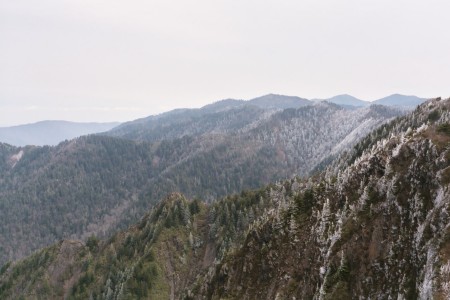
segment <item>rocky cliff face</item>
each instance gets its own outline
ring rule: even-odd
[[[91,299],[387,299],[448,299],[450,295],[450,203],[449,189],[450,177],[450,100],[435,99],[420,106],[416,111],[385,126],[370,135],[321,174],[305,179],[293,179],[268,186],[262,190],[226,197],[212,204],[187,200],[180,194],[171,194],[137,224],[105,241],[90,239],[87,244],[64,248],[65,242],[47,248],[20,262],[6,265],[0,271],[0,298],[11,299],[19,298],[38,299],[43,295],[48,298]]]
[[[336,173],[332,172],[290,188],[291,197],[282,197],[287,204],[281,205],[282,209],[266,215],[265,221],[257,224],[249,230],[244,243],[222,260],[200,288],[203,298],[260,299],[343,299],[360,298],[389,299],[449,299],[450,201],[448,188],[450,169],[449,135],[448,126],[450,107],[448,101],[432,101],[423,106],[411,116],[397,122],[398,128],[409,124],[408,129],[378,141],[352,164]],[[426,124],[414,123],[418,120],[427,120]],[[439,115],[435,123],[429,122]]]

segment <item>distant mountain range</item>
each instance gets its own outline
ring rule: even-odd
[[[105,123],[82,123],[63,121],[42,121],[36,123],[0,128],[0,142],[7,143],[16,146],[34,145],[38,146],[49,145],[56,145],[62,141],[85,135],[108,131],[120,124],[119,122]]]
[[[416,96],[408,96],[399,94],[395,94],[373,101],[365,101],[352,96],[351,95],[343,94],[344,95],[339,95],[326,99],[316,99],[316,101],[325,101],[333,103],[345,107],[361,107],[368,106],[374,104],[389,106],[394,106],[400,108],[409,110],[413,109],[417,106],[427,100]]]
[[[109,135],[139,140],[138,136],[152,136],[162,129],[165,133],[170,125],[175,130],[181,130],[187,133],[188,129],[178,126],[196,120],[200,123],[206,121],[200,117],[213,113],[219,114],[228,110],[246,106],[250,106],[267,111],[275,111],[291,108],[296,109],[322,101],[333,103],[348,109],[352,109],[377,104],[396,107],[402,110],[410,110],[426,100],[415,96],[395,94],[371,102],[362,100],[347,94],[339,95],[326,99],[315,99],[309,100],[304,98],[274,94],[270,94],[248,100],[229,99],[221,100],[198,109],[192,109],[182,108],[124,123],[79,123],[63,121],[46,121],[30,124],[0,128],[0,142],[6,143],[16,146],[34,145],[38,146],[49,145],[56,145],[63,141],[72,139],[83,135],[99,133],[110,131]],[[250,121],[252,115],[243,115],[236,118],[236,123],[224,122],[229,126],[240,126],[239,123]],[[198,131],[198,124],[190,123],[190,128],[195,127]],[[209,125],[214,126],[215,121],[211,119]],[[225,131],[231,129],[221,128]],[[147,137],[142,139],[149,140]],[[173,132],[174,136],[178,134]]]
[[[371,103],[390,106],[406,106],[415,107],[420,104],[423,103],[426,99],[421,98],[414,96],[407,96],[398,94],[394,94],[377,100]]]
[[[320,99],[310,100],[294,96],[289,96],[273,94],[269,94],[249,100],[226,99],[218,101],[198,109],[176,109],[156,116],[152,116],[124,123],[108,132],[107,135],[136,140],[154,141],[164,138],[171,138],[183,136],[184,135],[201,134],[200,130],[208,131],[212,127],[221,132],[228,132],[238,127],[247,122],[249,124],[255,120],[256,114],[248,112],[259,108],[267,113],[290,108],[296,109],[323,101],[333,103],[345,108],[353,109],[357,108],[366,107],[375,104],[393,107],[402,110],[412,110],[419,104],[426,100],[415,96],[407,96],[396,94],[371,102],[358,99],[350,95],[340,95],[327,99]],[[224,112],[228,110],[247,107],[241,111],[244,115],[235,115],[236,119],[232,122],[220,118],[229,118]],[[218,122],[222,122],[227,127],[216,126]],[[187,126],[179,126],[184,123]],[[246,109],[248,113],[244,113]]]
[[[350,95],[344,94],[342,95],[338,95],[331,98],[324,100],[326,101],[337,104],[343,106],[351,106],[360,107],[369,106],[372,102],[364,101]]]
[[[107,135],[135,140],[156,141],[164,139],[168,139],[179,138],[186,135],[200,135],[206,133],[229,133],[254,123],[265,118],[278,111],[290,108],[295,109],[314,104],[314,102],[299,97],[270,94],[265,96],[260,97],[247,101],[243,100],[227,99],[210,104],[198,109],[177,109],[155,116],[151,116],[133,121],[124,123],[108,132]]]
[[[287,96],[275,94],[269,94],[264,96],[258,97],[247,101],[243,100],[229,99],[219,101],[201,108],[201,110],[217,111],[245,105],[253,105],[265,109],[275,109],[298,108],[303,106],[310,105],[317,102],[324,101],[330,102],[345,107],[351,106],[354,107],[362,107],[374,104],[389,106],[393,106],[401,108],[413,109],[418,105],[427,100],[416,96],[410,96],[398,94],[393,94],[383,98],[372,101],[366,101],[347,94],[338,95],[327,99],[307,99],[294,96]]]
[[[203,107],[199,110],[206,112],[215,112],[246,105],[252,105],[264,109],[275,109],[298,108],[304,106],[313,104],[314,102],[307,99],[302,98],[295,96],[290,96],[274,94],[269,94],[249,100],[243,100],[229,99],[221,100]]]

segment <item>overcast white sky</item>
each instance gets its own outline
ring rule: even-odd
[[[295,95],[307,98],[326,98],[339,94],[348,93],[365,100],[373,100],[393,93],[412,94],[423,97],[450,96],[450,1],[446,0],[321,0],[175,0],[0,0],[0,126],[28,123],[46,119],[62,119],[74,121],[124,121],[162,112],[177,107],[197,107],[225,98],[249,99],[268,93]]]

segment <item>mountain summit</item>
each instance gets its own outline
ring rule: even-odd
[[[326,101],[340,105],[347,106],[362,107],[370,105],[370,102],[361,100],[357,98],[350,95],[344,94],[342,95],[338,95],[331,98],[324,100]]]
[[[371,103],[376,104],[377,104],[389,106],[408,107],[415,107],[419,105],[425,101],[425,99],[417,97],[418,96],[409,96],[398,94],[394,94],[389,96],[376,100]]]
[[[254,105],[264,109],[277,109],[296,108],[300,108],[300,107],[312,104],[312,101],[302,98],[294,96],[289,96],[273,94],[269,94],[264,96],[263,96],[252,99],[246,102],[246,104]]]

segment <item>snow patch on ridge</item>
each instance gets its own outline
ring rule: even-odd
[[[427,259],[424,272],[424,277],[422,285],[419,288],[419,298],[422,299],[432,299],[433,293],[433,282],[434,270],[433,266],[435,259],[436,255],[435,251],[431,248],[429,248],[427,254]]]

